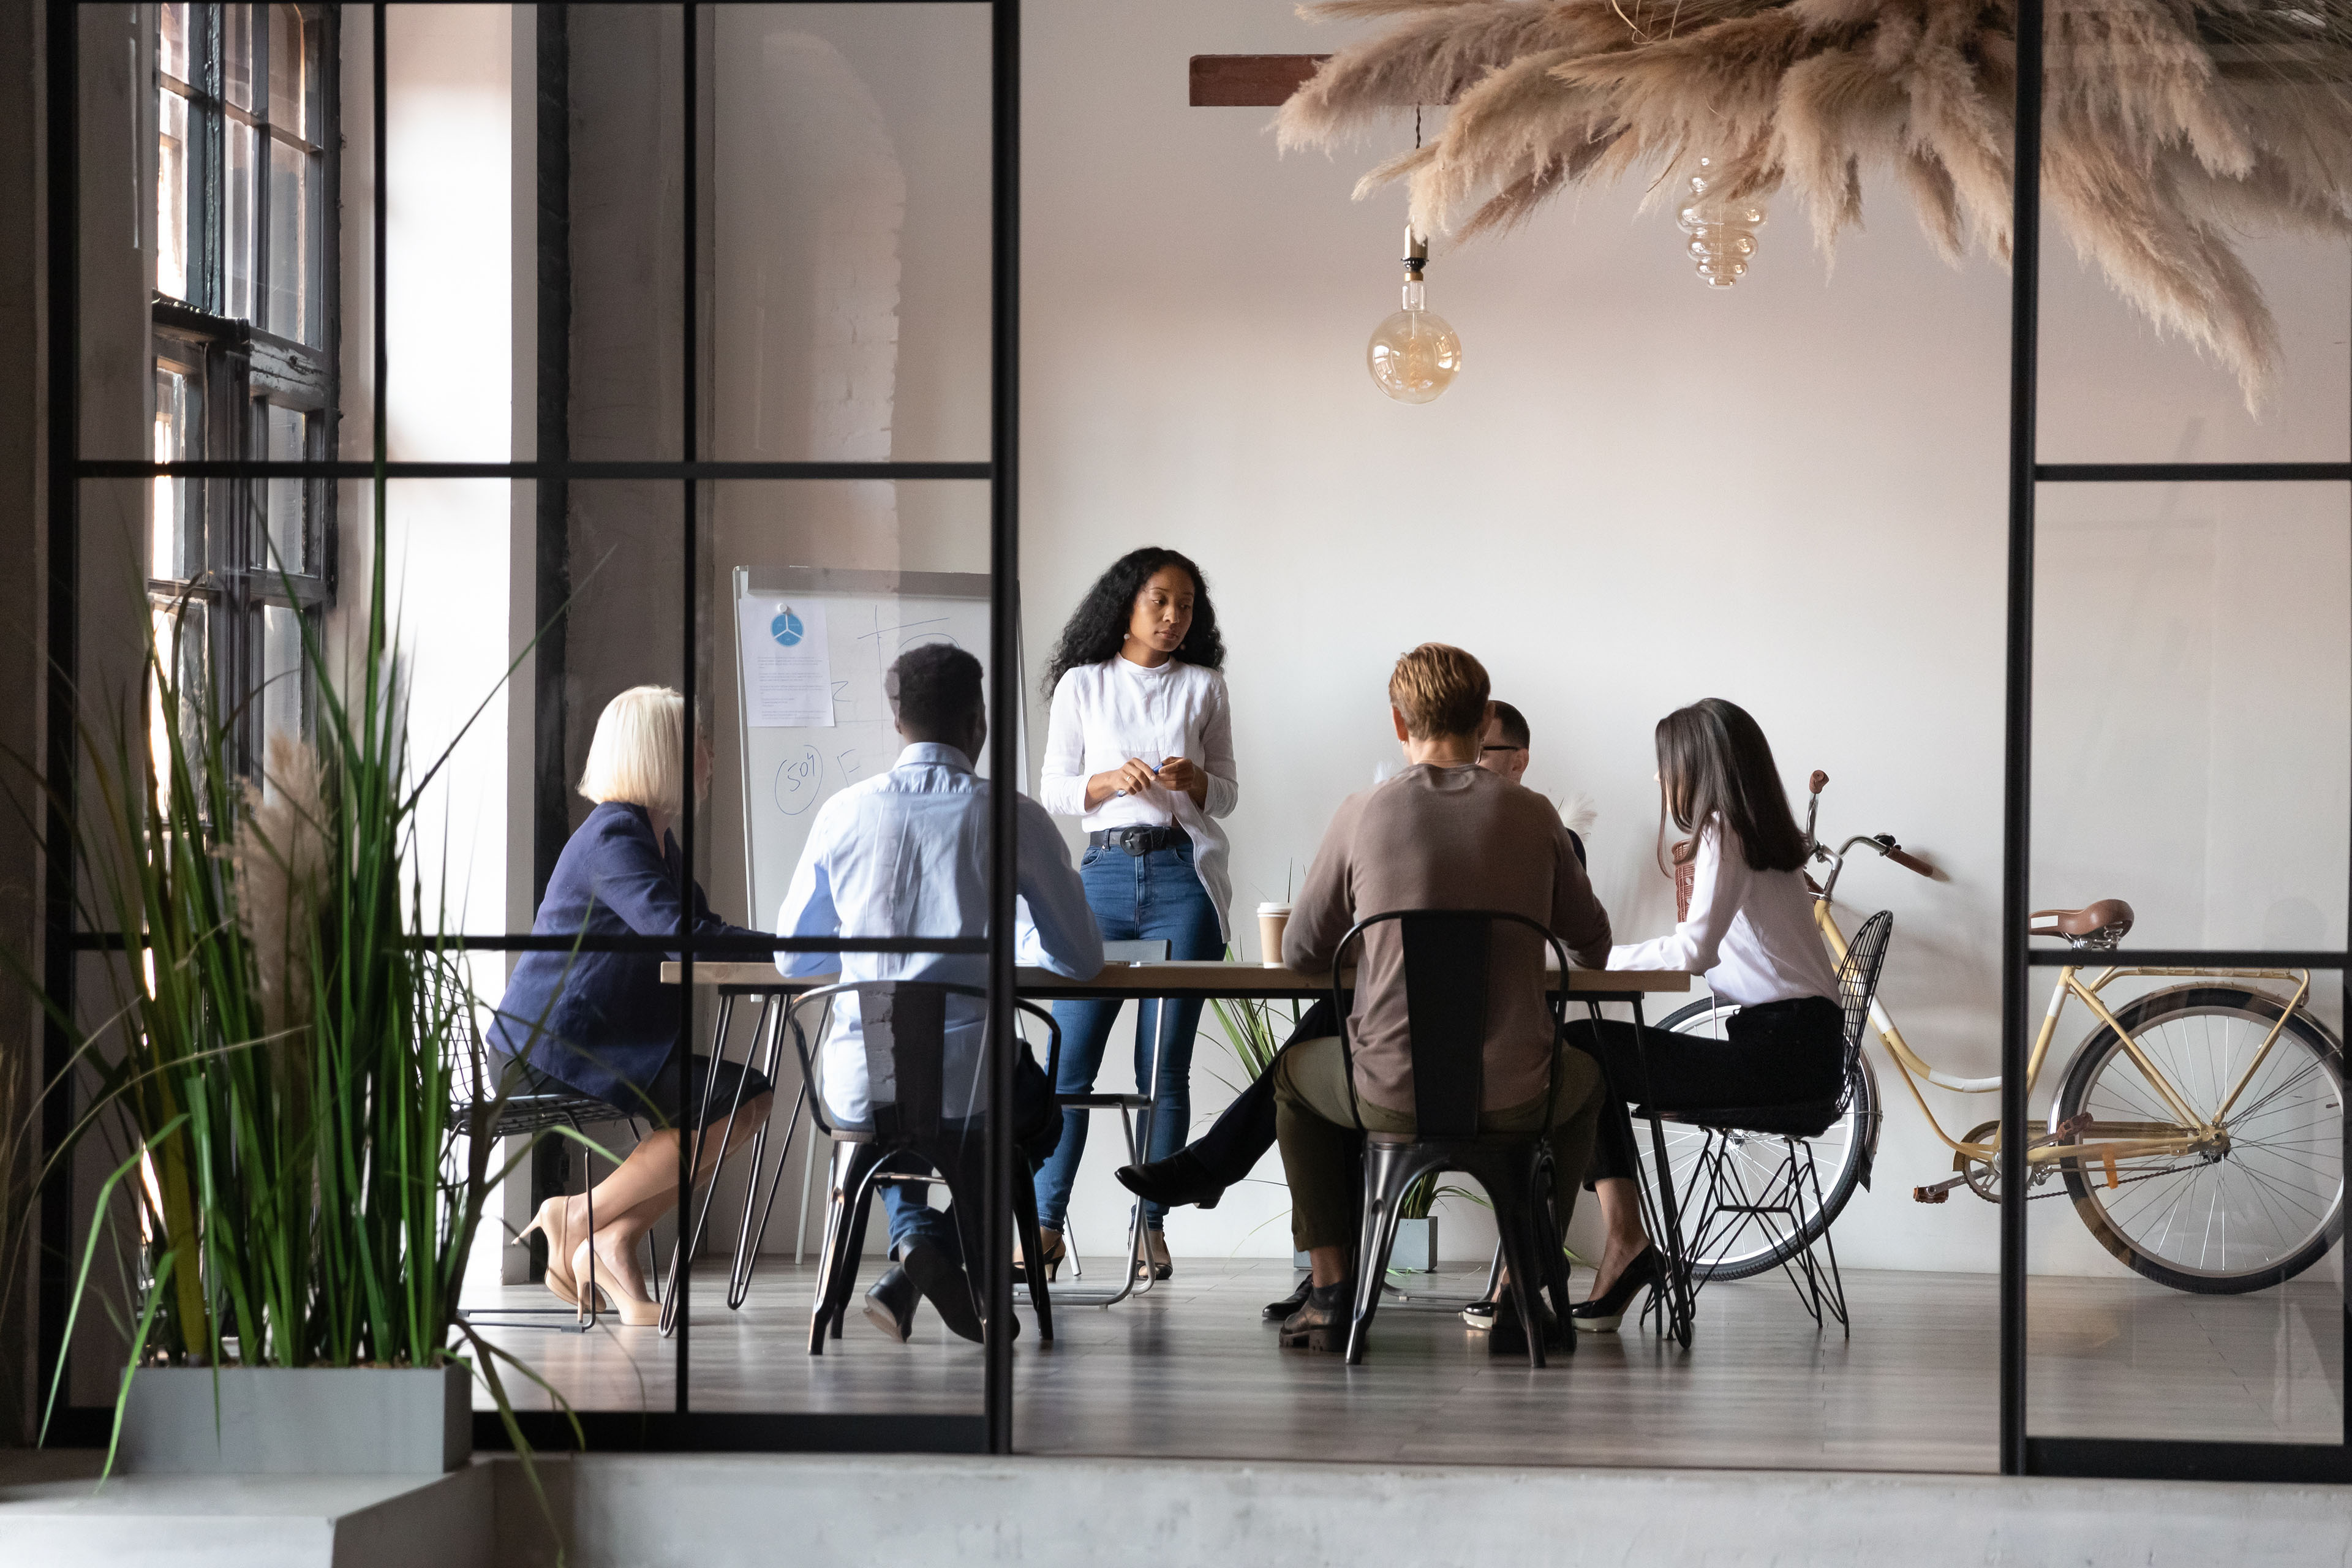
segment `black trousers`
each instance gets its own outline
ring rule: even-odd
[[[1186,1147],[1215,1179],[1228,1186],[1244,1179],[1278,1139],[1274,1066],[1270,1066],[1239,1095],[1202,1135]],[[1297,1041],[1336,1036],[1339,1021],[1328,998],[1316,1001],[1302,1016],[1283,1047],[1286,1051]]]
[[[1813,1104],[1836,1100],[1843,1089],[1845,1054],[1843,1010],[1827,997],[1807,997],[1742,1008],[1727,1021],[1724,1040],[1645,1029],[1647,1084],[1630,1021],[1570,1022],[1567,1040],[1601,1061],[1613,1093],[1602,1118],[1589,1173],[1590,1181],[1635,1176],[1639,1169],[1630,1119],[1622,1110],[1627,1101],[1653,1104],[1661,1111]]]

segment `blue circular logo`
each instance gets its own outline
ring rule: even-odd
[[[771,628],[772,636],[780,646],[790,647],[798,645],[803,638],[805,628],[803,620],[786,608],[780,611],[772,622]]]

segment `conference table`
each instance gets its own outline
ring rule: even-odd
[[[1015,969],[1015,991],[1024,1001],[1178,999],[1253,1001],[1307,1000],[1331,995],[1332,976],[1303,973],[1283,966],[1231,961],[1112,961],[1090,979],[1077,980],[1034,966]],[[1691,1340],[1693,1297],[1679,1213],[1661,1120],[1653,1105],[1646,1110],[1655,1169],[1642,1196],[1655,1232],[1663,1237],[1668,1265],[1662,1305],[1666,1334],[1686,1349]],[[712,1054],[723,1053],[737,999],[759,998],[761,1012],[751,1038],[754,1046],[766,1034],[780,1000],[838,982],[837,973],[783,977],[769,962],[698,962],[692,983],[714,990],[719,1003],[713,1019]],[[1646,1064],[1644,998],[1689,992],[1693,977],[1682,972],[1573,969],[1566,973],[1566,1001],[1586,1006],[1597,1020],[1602,1005],[1622,1004],[1631,1007],[1638,1053]],[[1127,1274],[1115,1293],[1083,1294],[1056,1288],[1053,1299],[1073,1305],[1109,1305],[1134,1292],[1145,1241],[1139,1204],[1130,1226]],[[1115,1104],[1140,1114],[1141,1122],[1127,1124],[1131,1146],[1148,1151],[1152,1104],[1148,1091],[1131,1097],[1097,1096],[1097,1107]],[[748,1205],[730,1303],[737,1306],[749,1278],[750,1210]],[[683,965],[674,961],[662,964],[663,984],[678,984]],[[1162,1040],[1155,1040],[1152,1082],[1156,1083]],[[1548,973],[1548,990],[1559,994],[1559,971]],[[1164,1030],[1176,1010],[1163,1007],[1158,1016]],[[1619,1086],[1631,1100],[1647,1099]]]

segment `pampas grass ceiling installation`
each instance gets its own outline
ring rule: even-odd
[[[1391,126],[1400,105],[1454,103],[1436,139],[1366,174],[1356,195],[1406,181],[1415,227],[1464,238],[1510,229],[1563,189],[1646,177],[1654,201],[1679,195],[1704,156],[1715,189],[1758,198],[1785,188],[1803,205],[1824,250],[1862,216],[1863,174],[1893,174],[1938,251],[1956,266],[1971,247],[2009,260],[2016,30],[2010,0],[1332,0],[1301,8],[1309,19],[1393,19],[1388,31],[1335,55],[1282,107],[1276,122],[1282,146],[1333,146]],[[2278,363],[2278,328],[2232,240],[2252,229],[2352,235],[2352,0],[2047,0],[2043,210],[2137,310],[2221,359],[2257,407]]]

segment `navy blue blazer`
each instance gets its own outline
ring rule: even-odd
[[[499,1066],[526,1053],[531,1067],[573,1089],[620,1106],[639,1106],[681,1042],[678,989],[660,982],[662,954],[655,952],[534,952],[522,954],[499,1007],[488,1042]],[[568,840],[559,858],[534,922],[533,934],[568,938],[586,934],[673,936],[678,931],[678,848],[667,832],[657,847],[645,807],[611,801],[598,805]],[[698,935],[758,935],[714,917],[698,885],[694,888],[694,930]]]

